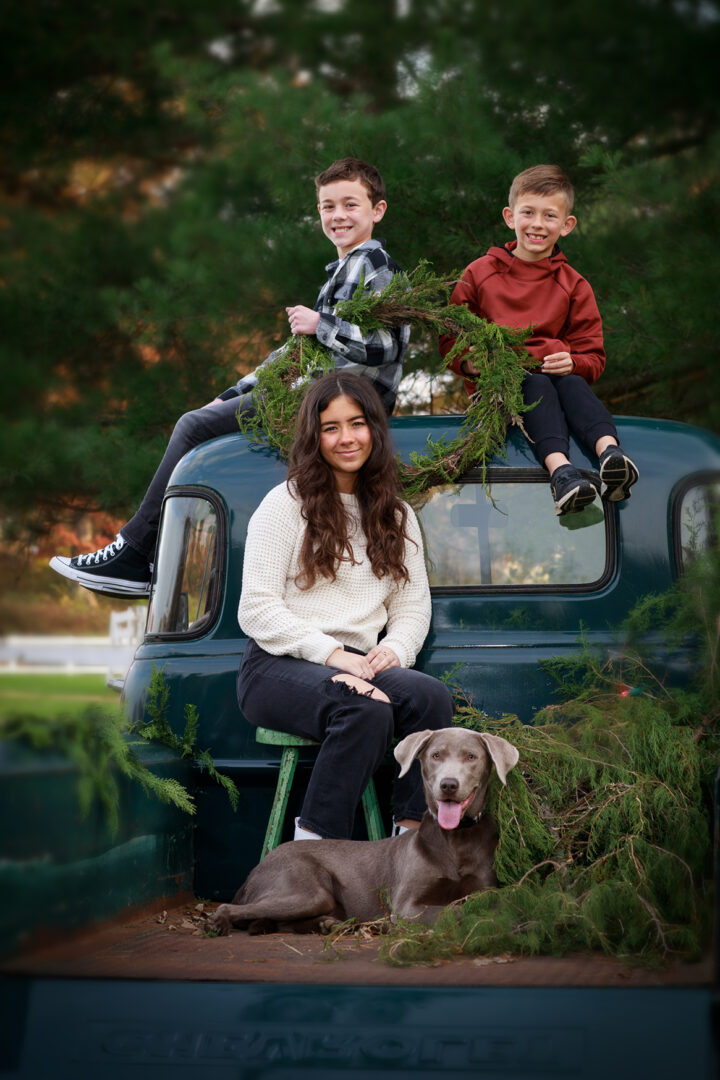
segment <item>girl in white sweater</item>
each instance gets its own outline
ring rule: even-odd
[[[369,380],[337,371],[311,383],[299,411],[287,482],[271,490],[249,521],[238,622],[249,638],[238,677],[238,699],[244,715],[252,723],[305,736],[321,743],[296,828],[296,838],[350,838],[356,809],[365,787],[393,742],[417,730],[444,728],[452,723],[452,700],[445,685],[411,668],[428,632],[431,606],[420,531],[413,510],[399,498],[398,473],[382,403]],[[425,809],[418,767],[394,784],[395,821],[399,827],[416,827]]]

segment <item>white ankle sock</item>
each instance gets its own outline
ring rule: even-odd
[[[309,830],[305,829],[299,825],[299,818],[295,818],[295,830],[293,840],[296,841],[301,840],[322,839],[319,835]]]

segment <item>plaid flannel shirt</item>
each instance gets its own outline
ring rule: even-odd
[[[363,288],[378,293],[389,284],[394,274],[403,271],[388,255],[381,241],[371,239],[358,246],[342,259],[333,261],[325,267],[328,277],[313,308],[321,315],[316,334],[317,340],[330,349],[335,359],[337,369],[350,371],[369,378],[373,381],[388,413],[392,412],[402,372],[402,362],[409,342],[410,324],[390,329],[379,329],[363,334],[357,325],[344,321],[333,313],[338,302],[351,298],[364,275]],[[257,369],[244,377],[232,388],[220,396],[224,399],[251,392],[257,384]],[[267,356],[261,367],[272,362],[283,350],[284,346]]]

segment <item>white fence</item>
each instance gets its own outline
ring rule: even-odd
[[[0,639],[0,670],[22,673],[56,671],[94,673],[105,673],[113,686],[121,685],[138,646],[143,640],[147,611],[146,604],[139,604],[120,612],[111,612],[108,636],[36,635],[8,635]]]
[[[147,605],[141,604],[122,611],[112,611],[110,617],[110,641],[112,645],[121,646],[132,646],[136,648],[143,640],[147,616]]]

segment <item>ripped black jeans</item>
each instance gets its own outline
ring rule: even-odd
[[[250,639],[245,651],[238,675],[238,702],[249,723],[303,736],[321,743],[301,810],[300,826],[327,838],[350,838],[355,812],[367,784],[382,761],[394,738],[400,739],[418,730],[447,728],[452,724],[453,702],[447,687],[437,679],[415,670],[393,667],[377,675],[371,682],[389,698],[389,703],[355,693],[335,677],[342,674],[338,669],[286,656],[271,656]],[[420,819],[426,809],[419,766],[417,760],[403,778],[396,778],[392,789],[395,819]]]

